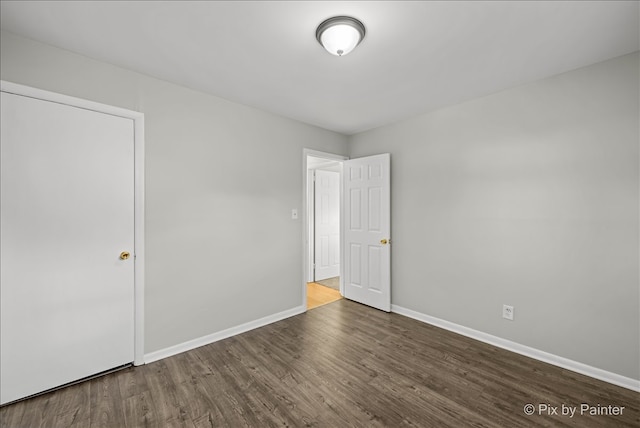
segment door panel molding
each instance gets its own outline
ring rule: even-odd
[[[340,276],[340,177],[340,172],[317,169],[315,173],[314,197],[315,201],[314,212],[315,233],[314,244],[315,248],[314,255],[314,281]]]
[[[345,223],[343,237],[344,249],[343,253],[344,277],[344,297],[376,308],[387,312],[391,310],[390,256],[391,258],[390,231],[390,154],[380,154],[372,156],[348,160],[343,163],[344,178],[343,182],[345,199],[343,206]]]

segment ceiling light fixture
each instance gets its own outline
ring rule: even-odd
[[[342,56],[347,54],[353,50],[363,39],[365,35],[365,28],[361,21],[354,18],[346,16],[335,16],[324,21],[317,27],[316,34],[316,38],[321,45],[330,53],[337,56]]]

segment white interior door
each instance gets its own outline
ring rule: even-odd
[[[345,161],[343,177],[345,206],[344,211],[345,226],[344,231],[344,277],[345,297],[352,300],[386,311],[390,311],[390,185],[390,154],[382,154],[373,156]]]
[[[110,369],[134,361],[134,124],[132,119],[3,92],[1,100],[1,220],[0,297],[1,309],[0,402],[5,403]],[[120,259],[121,252],[131,252],[130,259]]]
[[[340,173],[332,171],[315,170],[315,239],[315,281],[339,276],[340,272]]]

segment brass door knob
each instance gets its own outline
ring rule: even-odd
[[[388,242],[388,240],[387,239],[384,239],[380,240],[380,242],[382,245],[386,245]]]
[[[124,251],[120,254],[119,258],[122,260],[126,260],[129,259],[130,255],[130,253],[126,251]]]

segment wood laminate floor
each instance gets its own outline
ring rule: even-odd
[[[338,300],[342,298],[339,291],[325,286],[317,283],[312,282],[307,284],[307,309],[312,309]]]
[[[15,404],[0,408],[1,427],[389,427],[636,427],[640,425],[639,394],[472,340],[396,314],[388,314],[343,299],[303,314],[264,327],[147,365],[128,369]],[[624,405],[621,416],[579,415],[582,402],[601,409]],[[562,405],[579,410],[572,418],[561,414]],[[551,415],[550,407],[543,411],[540,405],[557,406],[558,415]],[[528,404],[533,404],[535,411],[530,417],[523,412]]]
[[[326,279],[313,281],[316,283],[339,291],[340,287],[340,277],[339,276],[337,277],[328,278]]]

